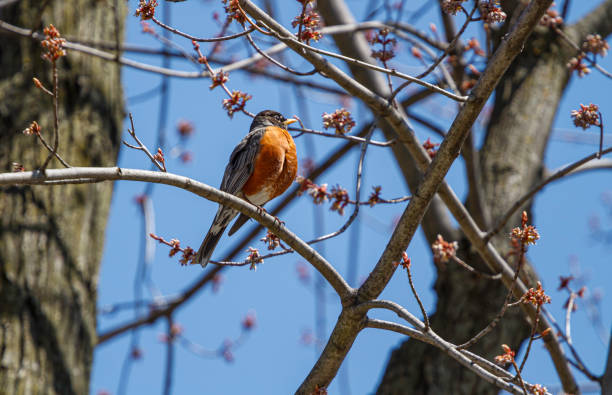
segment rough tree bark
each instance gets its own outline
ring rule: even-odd
[[[31,394],[88,394],[93,351],[96,341],[96,300],[98,273],[112,188],[108,182],[99,184],[9,187],[0,189],[0,335],[0,393]],[[60,153],[69,164],[83,166],[109,166],[116,163],[123,113],[122,93],[119,66],[86,56],[72,54],[59,60],[60,136]],[[35,88],[31,78],[36,77],[52,90],[51,65],[41,58],[40,42],[3,34],[0,47],[0,165],[3,171],[10,171],[12,162],[19,162],[29,170],[40,166],[48,154],[34,136],[25,136],[20,132],[35,119],[41,126],[47,141],[53,142],[53,109],[50,97]],[[40,1],[23,0],[0,10],[0,17],[10,23],[38,30],[52,22],[64,36],[87,40],[119,42],[122,38],[125,1],[93,2],[89,0]],[[61,167],[54,159],[49,167]]]

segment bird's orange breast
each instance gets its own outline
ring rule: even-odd
[[[252,174],[243,187],[242,191],[249,201],[257,205],[261,205],[281,194],[290,186],[296,177],[298,165],[296,149],[295,144],[291,136],[284,128],[269,126],[259,141],[260,146],[254,162],[254,169]]]

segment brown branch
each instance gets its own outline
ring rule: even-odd
[[[492,280],[500,280],[502,279],[502,275],[501,273],[495,274],[490,274],[482,272],[476,269],[459,258],[454,255],[450,257],[452,260],[460,265],[470,272],[474,274],[479,277],[481,277]]]
[[[367,328],[374,328],[383,329],[407,335],[436,347],[464,366],[472,371],[488,382],[504,390],[514,394],[522,394],[522,391],[507,381],[506,379],[511,379],[506,371],[504,374],[494,367],[484,359],[468,352],[456,350],[452,344],[445,341],[431,331],[427,332],[420,332],[408,327],[392,322],[366,317],[363,326]]]
[[[532,330],[530,336],[527,348],[521,364],[518,370],[517,371],[517,376],[518,378],[520,373],[521,373],[526,362],[530,352],[532,344],[535,338],[539,322],[539,314],[541,309],[541,305],[539,303],[536,308],[536,318],[532,326]]]
[[[538,192],[543,189],[546,185],[571,173],[583,165],[599,156],[612,152],[612,147],[599,151],[571,164],[564,166],[562,169],[558,170],[552,175],[534,187],[522,197],[516,201],[498,221],[496,225],[490,230],[487,233],[484,237],[484,241],[487,242],[496,234],[500,231],[516,211],[520,208]]]
[[[285,71],[300,76],[304,76],[316,74],[317,72],[316,68],[314,68],[310,71],[306,72],[300,72],[293,69],[285,65],[268,55],[258,47],[249,34],[246,35],[248,41],[253,48],[262,56],[267,60]]]
[[[53,152],[53,149],[42,135],[42,133],[36,133],[37,138],[39,139],[44,146],[50,153]],[[59,155],[56,151],[55,156],[60,162],[64,167],[68,168],[72,167]]]
[[[512,364],[515,369],[517,373],[516,374],[521,386],[524,395],[528,395],[528,392],[524,381],[521,375],[521,373],[513,357],[512,359]]]
[[[461,109],[445,141],[431,164],[419,188],[419,196],[411,200],[385,252],[373,272],[360,289],[360,297],[367,299],[376,296],[385,286],[392,274],[392,265],[411,239],[435,192],[439,191],[442,197],[465,230],[468,237],[486,261],[497,271],[503,269],[504,282],[509,288],[513,272],[490,245],[481,243],[482,234],[450,188],[442,179],[456,155],[467,133],[499,80],[523,46],[526,39],[552,1],[540,0],[530,3],[491,59],[489,65],[472,91],[470,99]],[[276,33],[278,38],[355,96],[359,97],[375,112],[385,114],[385,119],[396,131],[408,149],[415,157],[419,166],[426,167],[429,163],[425,153],[414,137],[401,114],[388,106],[387,102],[311,51],[301,51],[304,47],[290,38],[290,33],[274,20],[247,0],[240,0],[244,8]],[[350,347],[359,329],[348,315],[342,313],[321,357],[298,391],[307,393],[313,390],[315,383],[321,385],[330,381]],[[575,382],[559,346],[553,338],[547,336],[546,340],[566,391],[572,391],[575,387]]]
[[[457,34],[453,38],[444,51],[423,73],[419,74],[416,78],[421,79],[425,77],[431,73],[450,53],[456,49],[456,45],[459,39],[468,27],[469,23],[473,21],[472,17],[478,8],[478,2],[475,2],[474,6],[470,13],[467,16],[466,20]],[[409,85],[413,81],[407,81],[399,86],[393,93],[391,97],[395,97],[400,91]]]
[[[135,133],[134,121],[133,120],[132,114],[130,111],[129,116],[131,125],[131,129],[128,128],[128,132],[137,143],[137,146],[129,144],[122,139],[122,143],[128,147],[133,149],[143,151],[146,155],[157,168],[161,171],[166,171],[166,167],[161,164],[155,158],[148,149],[139,139]]]
[[[335,138],[343,139],[359,143],[363,143],[367,140],[365,138],[348,135],[333,133],[327,133],[311,129],[301,128],[295,128],[291,127],[287,130],[293,131],[297,131],[302,133],[306,133],[324,137]],[[396,140],[384,141],[375,141],[369,140],[368,144],[376,146],[385,147],[391,146],[396,143]]]
[[[417,292],[413,283],[411,271],[411,265],[407,263],[406,268],[409,283],[413,294],[421,310],[423,316],[424,322],[424,332],[428,332],[430,328],[430,324],[428,316],[426,311]]]
[[[53,60],[52,63],[53,85],[53,104],[54,126],[54,144],[49,154],[43,164],[39,169],[44,172],[50,161],[53,157],[57,155],[59,144],[59,92],[58,71],[57,67],[56,60]]]
[[[163,28],[173,33],[193,41],[200,42],[217,42],[230,40],[244,36],[254,31],[256,29],[252,27],[241,32],[234,34],[226,36],[210,38],[202,38],[193,36],[165,24],[154,17],[150,19],[158,25]]]
[[[526,248],[524,244],[521,244],[517,265],[511,286],[505,299],[501,309],[494,319],[490,323],[471,339],[456,347],[459,349],[467,349],[476,343],[486,335],[492,331],[503,317],[507,309],[510,305],[513,296],[516,283],[523,265],[524,265],[525,259]]]

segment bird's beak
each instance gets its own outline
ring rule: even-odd
[[[289,119],[288,119],[284,121],[284,125],[287,126],[296,122],[298,122],[298,120],[293,118]]]

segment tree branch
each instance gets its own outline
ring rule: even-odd
[[[40,172],[0,173],[0,185],[43,185],[50,181],[80,179],[87,179],[99,181],[125,180],[149,182],[174,186],[193,193],[197,195],[232,208],[254,219],[267,228],[314,266],[337,292],[343,302],[354,294],[354,290],[349,286],[338,272],[315,250],[285,227],[274,217],[266,213],[244,200],[192,179],[174,174],[134,169],[124,169],[116,167],[104,168],[73,167],[69,169],[53,170],[46,170],[45,176]]]
[[[504,390],[517,395],[522,395],[523,391],[518,387],[512,384],[495,374],[490,372],[489,369],[485,369],[481,364],[476,362],[463,353],[455,349],[453,345],[445,341],[434,334],[430,336],[421,333],[403,325],[387,321],[367,318],[365,326],[369,328],[374,328],[383,329],[407,335],[435,346],[457,361],[462,365],[476,374],[488,382]]]
[[[516,24],[493,56],[489,65],[472,92],[470,98],[458,115],[414,198],[408,206],[388,246],[376,267],[359,291],[360,299],[370,299],[377,296],[389,280],[393,272],[392,261],[397,260],[411,239],[437,188],[442,184],[440,190],[445,201],[463,228],[468,226],[466,233],[479,252],[495,271],[503,271],[506,286],[510,286],[513,272],[492,246],[481,242],[482,233],[446,183],[442,183],[442,179],[456,156],[469,130],[495,86],[512,61],[521,50],[529,34],[552,1],[543,0],[530,3]],[[385,120],[389,122],[409,149],[421,167],[426,167],[429,163],[426,153],[417,142],[401,113],[395,109],[388,107],[387,102],[314,53],[308,52],[288,38],[291,34],[283,27],[248,0],[241,0],[242,7],[257,20],[263,21],[269,28],[278,34],[278,38],[353,95],[359,97],[377,114],[384,114]],[[327,386],[334,376],[359,330],[359,326],[354,322],[360,318],[342,313],[321,357],[298,391],[305,394],[313,391],[316,385]],[[576,386],[562,351],[557,342],[549,337],[549,349],[554,350],[551,354],[567,391],[572,391]]]

